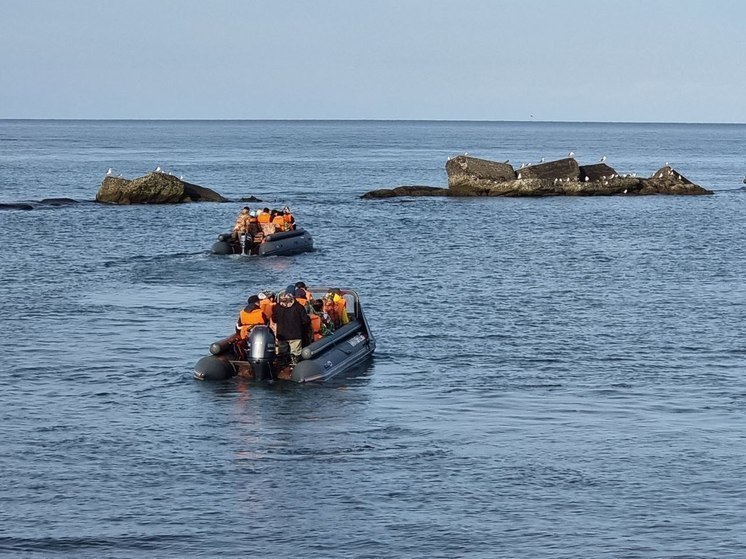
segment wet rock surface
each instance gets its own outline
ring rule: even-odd
[[[96,195],[96,201],[101,203],[116,204],[171,204],[202,201],[221,202],[226,201],[220,194],[208,188],[186,182],[170,174],[159,172],[153,172],[144,176],[129,180],[121,177],[105,177]]]
[[[573,157],[531,165],[523,165],[515,170],[508,161],[501,163],[462,155],[447,160],[446,167],[448,178],[448,188],[417,186],[373,190],[365,194],[361,198],[389,198],[399,196],[457,196],[464,197],[487,196],[597,196],[628,195],[693,195],[712,194],[712,192],[694,183],[670,166],[664,166],[647,178],[639,177],[635,174],[621,174],[603,161],[595,164],[580,166]]]

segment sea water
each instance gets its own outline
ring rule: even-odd
[[[444,122],[312,122],[0,121],[0,203],[68,196],[80,203],[0,212],[0,552],[9,556],[134,557],[659,557],[738,558],[746,556],[746,246],[744,233],[746,125],[706,125]],[[328,384],[257,386],[238,381],[207,383],[192,380],[193,365],[216,339],[229,335],[246,296],[299,281],[357,289],[379,346],[373,360]],[[715,194],[689,197],[433,198],[359,199],[365,191],[407,184],[446,186],[445,160],[460,153],[519,164],[565,157],[571,150],[582,165],[604,157],[619,173],[651,174],[666,163]],[[314,238],[316,251],[291,257],[217,257],[208,252],[218,233],[228,231],[244,202],[112,207],[91,202],[108,167],[129,178],[160,168],[233,198],[256,195],[264,207],[288,206]]]

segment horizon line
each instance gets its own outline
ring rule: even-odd
[[[564,124],[646,124],[669,125],[742,125],[746,122],[702,121],[609,121],[591,120],[587,121],[571,120],[540,120],[536,119],[524,120],[478,119],[401,119],[379,118],[125,118],[121,117],[105,118],[90,117],[82,118],[48,118],[38,117],[30,118],[0,117],[0,122],[7,121],[36,121],[85,122],[406,122],[479,123]]]

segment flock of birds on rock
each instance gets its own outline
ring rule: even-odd
[[[157,166],[155,170],[152,172],[166,174],[170,176],[176,176],[169,172],[165,171],[159,166]],[[106,176],[112,176],[113,174],[113,169],[109,167],[106,173]],[[178,179],[183,181],[184,179],[183,175],[182,175],[178,177]],[[121,179],[122,175],[121,173],[116,176],[120,178]]]
[[[613,174],[608,177],[602,175],[601,180],[607,185],[609,180],[616,178],[632,178],[636,177],[636,173],[635,173],[621,175],[617,174]],[[667,173],[662,172],[654,177],[661,179],[665,176],[671,176],[674,174],[670,167],[670,162],[665,162],[664,167],[668,168]],[[529,168],[533,163],[521,163],[517,175],[517,179],[521,179],[522,175],[520,169]],[[554,178],[554,184],[559,184],[563,182],[570,182],[577,179],[566,178],[568,179]],[[598,161],[599,164],[607,162],[607,156],[603,155]],[[575,154],[572,150],[567,154],[567,158],[574,158]],[[545,163],[545,159],[543,156],[538,163],[539,164]],[[586,176],[583,182],[590,182],[590,177]],[[681,175],[677,174],[677,178],[680,182],[682,179]],[[503,164],[509,164],[510,160],[508,159],[503,162]],[[468,152],[464,152],[463,156],[468,156]],[[448,157],[449,162],[453,157]],[[744,181],[746,184],[746,177]]]

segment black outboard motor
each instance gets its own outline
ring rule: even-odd
[[[256,326],[250,331],[248,342],[248,358],[256,381],[265,380],[273,380],[273,376],[271,368],[272,361],[275,357],[275,336],[269,327],[265,326]]]

